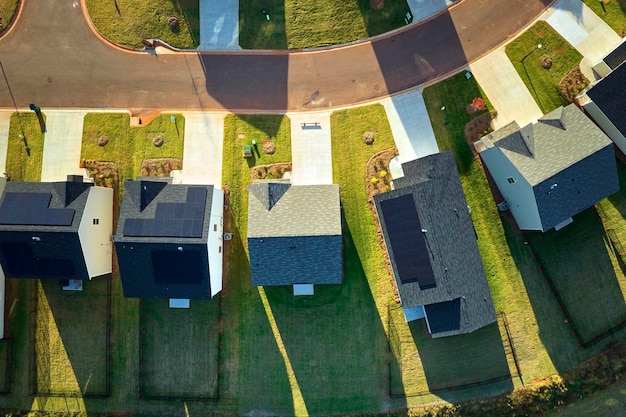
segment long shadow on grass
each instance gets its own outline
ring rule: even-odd
[[[48,395],[72,397],[106,397],[109,393],[109,382],[108,367],[109,355],[110,285],[109,278],[100,278],[92,281],[84,282],[83,291],[64,291],[57,280],[41,280],[40,284],[33,282],[33,296],[37,297],[36,308],[32,315],[34,330],[33,345],[34,353],[33,380],[35,393],[44,396]]]
[[[473,388],[487,390],[492,394],[502,393],[513,389],[513,384],[503,344],[503,339],[496,322],[468,334],[439,338],[433,338],[428,335],[423,320],[410,322],[409,326],[421,360],[429,390],[447,401],[457,401],[467,394],[466,390]]]
[[[284,1],[280,0],[249,0],[239,3],[239,32],[240,46],[245,49],[287,49],[287,43],[285,21]]]
[[[621,215],[623,219],[626,219],[626,195],[622,192],[618,192],[607,198],[610,202]],[[619,157],[617,160],[617,168],[619,184],[620,190],[626,190],[626,166]]]
[[[304,400],[308,413],[312,415],[354,413],[380,411],[380,400],[388,397],[386,351],[387,345],[385,332],[379,316],[350,232],[345,223],[343,232],[344,280],[342,285],[325,285],[315,286],[315,296],[294,297],[291,287],[267,287],[266,292],[273,311]],[[399,401],[393,406],[399,408],[406,407],[405,403]]]
[[[384,7],[380,10],[373,10],[370,0],[358,0],[358,5],[364,21],[368,36],[372,37],[395,29],[406,25],[405,16],[410,10],[406,0],[388,0],[384,2]]]
[[[612,338],[608,338],[588,349],[581,348],[572,332],[572,328],[551,290],[542,271],[548,273],[583,339],[588,340],[612,327],[626,316],[626,307],[608,251],[603,227],[594,208],[590,209],[574,217],[574,223],[559,231],[527,233],[525,237],[514,232],[510,226],[504,223],[505,235],[512,255],[523,279],[539,328],[539,335],[554,365],[559,372],[569,371],[586,359],[605,348]],[[524,243],[526,238],[531,240],[535,253]]]

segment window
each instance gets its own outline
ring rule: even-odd
[[[99,223],[99,219],[95,218],[93,220],[93,225],[98,225]]]
[[[508,183],[512,184],[516,182],[515,181],[514,178],[510,177],[507,178]]]

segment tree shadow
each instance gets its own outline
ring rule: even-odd
[[[292,287],[267,287],[266,292],[278,325],[309,415],[359,413],[380,409],[381,398],[388,398],[389,392],[387,355],[387,341],[385,332],[349,229],[344,222],[343,236],[344,280],[341,285],[317,285],[313,296],[293,297]],[[406,403],[404,399],[388,400],[394,409],[406,408]]]
[[[413,21],[412,14],[406,0],[389,0],[383,1],[384,6],[379,11],[372,8],[370,0],[358,0],[358,5],[369,37],[375,36],[384,33],[394,30],[412,22]],[[440,1],[445,2],[445,0]]]

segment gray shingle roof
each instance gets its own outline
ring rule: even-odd
[[[626,135],[626,64],[622,64],[586,92],[587,94],[606,116],[625,137]],[[626,50],[626,41],[622,45]]]
[[[329,284],[338,284],[342,282],[342,239],[339,189],[338,185],[316,185],[298,186],[279,181],[260,181],[248,186],[249,197],[248,212],[248,244],[252,281],[253,285]]]
[[[485,143],[491,143],[502,151],[532,186],[536,185],[577,162],[612,144],[611,140],[583,113],[573,103],[565,107],[561,107],[543,116],[538,122],[520,129],[516,121],[482,138]],[[532,141],[532,146],[527,145]]]
[[[136,298],[166,298],[207,299],[211,298],[207,244],[208,239],[214,187],[210,185],[198,185],[170,184],[154,179],[147,182],[143,180],[125,182],[125,191],[116,232],[114,238],[119,267],[125,296]],[[160,203],[176,203],[183,211],[193,204],[188,201],[189,189],[206,189],[206,198],[203,210],[201,236],[187,237],[175,236],[128,236],[124,234],[126,219],[144,219],[149,221],[157,217],[157,209]],[[172,270],[161,272],[168,267],[159,261],[165,257],[170,265],[180,265]]]
[[[0,224],[0,262],[7,277],[13,278],[90,279],[83,254],[78,233],[89,191],[93,184],[89,183],[58,182],[54,183],[30,182],[17,182],[9,181],[6,186],[0,202],[0,211],[7,208],[4,205],[6,197],[9,193],[19,194],[47,194],[51,196],[48,208],[74,210],[70,225],[10,224]]]
[[[430,305],[460,299],[460,329],[445,331],[435,336],[443,336],[467,333],[494,322],[496,318],[490,293],[477,244],[476,237],[452,152],[448,152],[427,156],[401,165],[405,176],[394,180],[394,190],[374,196],[374,200],[393,270],[400,297],[403,307],[408,308],[423,305]],[[381,202],[408,194],[413,196],[422,229],[413,232],[425,235],[431,255],[431,264],[436,283],[436,288],[421,290],[418,282],[402,284],[399,279],[394,252],[389,240],[388,226],[381,209]]]

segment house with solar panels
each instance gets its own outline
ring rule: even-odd
[[[314,295],[314,285],[331,284],[342,284],[343,275],[341,211],[338,185],[293,185],[283,180],[256,181],[248,187],[248,244],[252,282],[253,286],[269,286],[286,285],[293,286],[294,295]]]
[[[520,229],[546,232],[552,228],[558,230],[573,222],[573,216],[592,206],[599,201],[617,192],[619,188],[614,148],[611,139],[575,105],[571,104],[566,107],[561,107],[543,116],[536,122],[520,128],[515,121],[482,138],[474,145],[497,186]]]
[[[430,334],[434,338],[468,333],[495,322],[496,316],[478,247],[476,235],[462,188],[453,154],[446,151],[401,164],[403,177],[393,178],[394,190],[373,196],[374,203],[404,314],[407,322],[423,319]]]
[[[66,182],[7,182],[0,198],[0,263],[7,278],[22,278],[55,279],[61,281],[84,281],[112,273],[113,189],[99,187],[89,182],[83,182],[82,176],[69,176]]]
[[[222,284],[223,192],[212,185],[171,184],[171,178],[144,177],[125,181],[125,191],[116,232],[114,238],[124,295],[131,298],[156,298],[169,299],[172,308],[187,308],[191,299],[210,299],[222,290]]]

